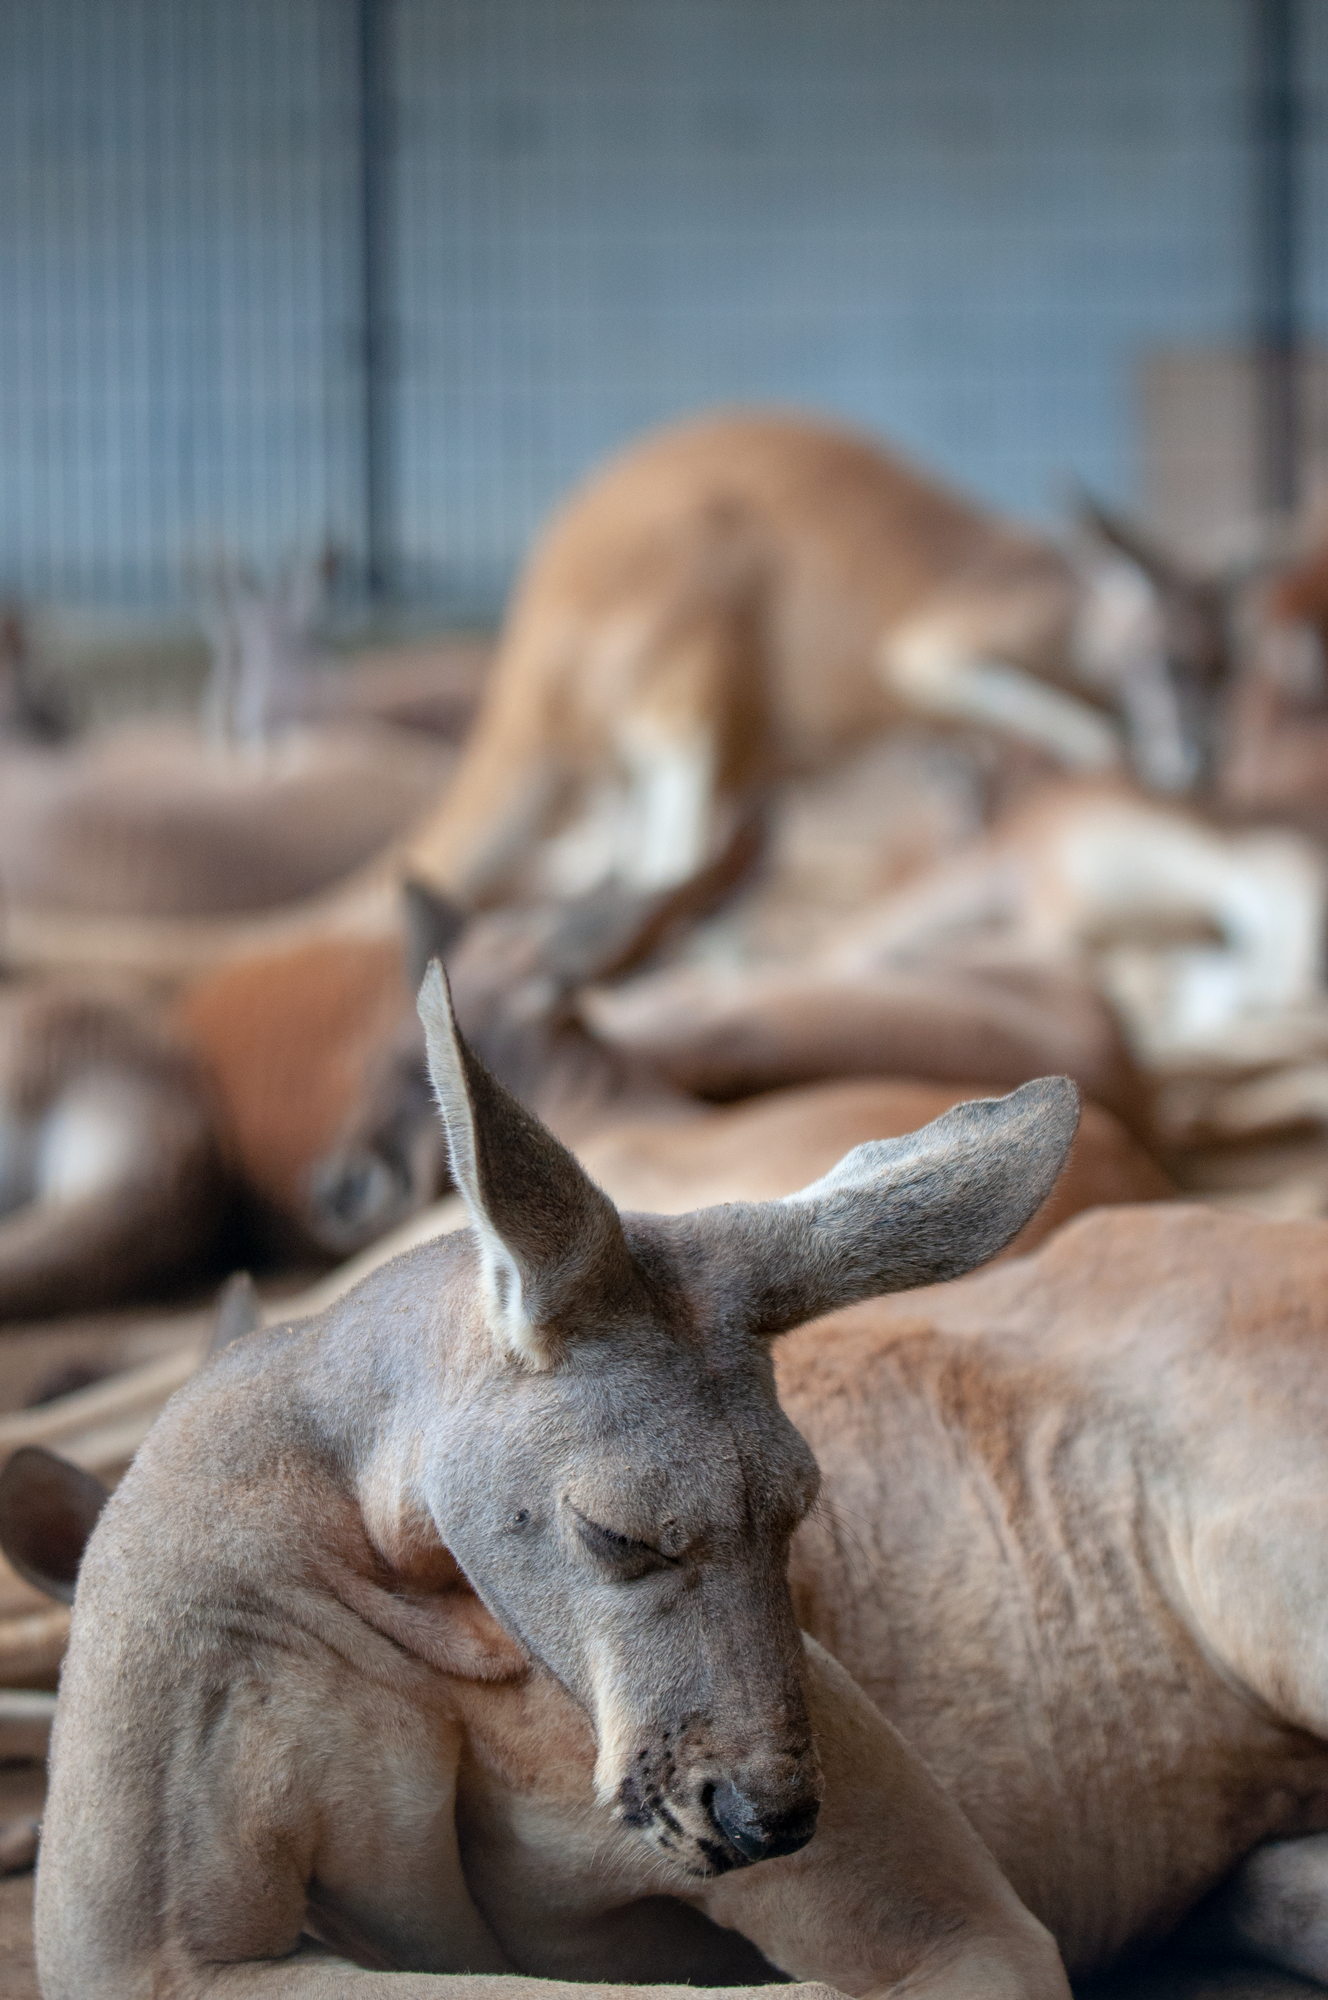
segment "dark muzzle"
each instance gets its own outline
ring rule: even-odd
[[[722,1835],[744,1862],[754,1862],[792,1853],[807,1845],[816,1830],[820,1802],[813,1797],[799,1800],[790,1806],[774,1809],[747,1795],[727,1779],[716,1786],[709,1804],[711,1818]]]

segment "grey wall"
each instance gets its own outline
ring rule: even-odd
[[[597,455],[670,413],[739,397],[802,404],[873,426],[997,502],[1045,512],[1070,472],[1127,498],[1139,485],[1134,370],[1146,348],[1242,340],[1251,315],[1245,0],[384,0],[395,142],[389,161],[392,378],[385,402],[390,522],[399,590],[462,616],[491,610],[544,507]],[[185,565],[221,545],[265,561],[330,535],[354,552],[364,538],[356,0],[0,0],[0,590],[163,601],[179,593]],[[1328,212],[1328,145],[1318,112],[1328,85],[1328,9],[1304,0],[1310,125],[1310,307],[1317,323],[1328,310],[1328,246],[1313,219]]]

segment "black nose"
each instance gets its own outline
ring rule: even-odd
[[[791,1809],[779,1812],[765,1810],[726,1779],[716,1786],[710,1805],[712,1818],[723,1835],[746,1861],[753,1862],[795,1852],[807,1844],[815,1832],[819,1810],[819,1802],[800,1803]]]

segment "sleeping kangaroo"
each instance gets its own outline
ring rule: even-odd
[[[998,1934],[975,1993],[1039,1988],[1029,1937],[967,1901],[974,1875],[892,1737],[832,1720],[811,1649],[809,1698],[827,1788],[817,1838],[798,1853],[702,1882],[639,1874],[637,1838],[739,1835],[714,1742],[637,1707],[746,1688],[729,1716],[769,1715],[780,1646],[751,1643],[753,1595],[725,1509],[743,1476],[762,1531],[793,1461],[780,1460],[767,1387],[743,1402],[742,1371],[719,1363],[744,1312],[768,1328],[818,1302],[811,1282],[875,1283],[829,1220],[807,1231],[808,1199],[621,1223],[638,1270],[683,1281],[676,1332],[603,1310],[617,1229],[578,1175],[561,1216],[542,1171],[558,1150],[528,1121],[524,1179],[512,1182],[484,1108],[513,1111],[462,1056],[473,1086],[460,1165],[477,1231],[399,1258],[323,1319],[245,1341],[176,1399],[145,1448],[88,1554],[58,1727],[38,1919],[47,1996],[148,1990],[155,1968],[169,1990],[349,1994],[380,1990],[343,1973],[328,1985],[308,1946],[275,1969],[243,1958],[294,1945],[300,1920],[380,1964],[441,1906],[418,1894],[420,1856],[457,1837],[469,1891],[456,1901],[459,1953],[477,1909],[499,1943],[465,1962],[566,1976],[710,1980],[760,1976],[682,1906],[740,1932],[774,1964],[863,1995],[889,1982],[860,1955],[863,1921],[889,1953],[908,1897],[923,1961],[947,1883],[960,1955]],[[779,1400],[821,1462],[822,1498],[792,1534],[789,1575],[796,1618],[844,1667],[964,1815],[1075,1973],[1090,1974],[1171,1933],[1328,1984],[1328,1740],[1319,1621],[1328,1224],[1275,1224],[1171,1204],[1081,1217],[1034,1255],[902,1300],[865,1302],[785,1335],[774,1351]],[[959,1134],[1023,1141],[1013,1114],[1029,1090],[994,1110],[970,1107],[898,1147],[863,1151],[899,1169],[877,1248],[909,1248],[923,1159],[948,1160],[960,1198]],[[592,1729],[553,1699],[543,1660],[593,1715],[606,1790],[639,1764],[649,1778],[595,1804]],[[840,1807],[842,1749],[868,1794],[891,1768],[894,1809]],[[1169,1995],[1284,1991],[1228,1974],[1145,1987]],[[714,1533],[672,1562],[686,1496]],[[555,1336],[563,1346],[505,1362],[537,1314]],[[416,1709],[432,1692],[446,1749],[422,1741]],[[77,1474],[61,1532],[76,1544],[86,1499]],[[907,1992],[948,1991],[927,1961]],[[523,1677],[504,1630],[538,1657]],[[456,1880],[450,1847],[435,1879]]]
[[[816,1462],[775,1401],[769,1341],[809,1316],[886,1289],[948,1278],[999,1250],[1050,1189],[1075,1129],[1074,1087],[1055,1079],[958,1110],[911,1138],[861,1147],[796,1199],[664,1217],[620,1216],[560,1145],[485,1072],[459,1039],[436,967],[422,994],[432,1073],[472,1229],[395,1260],[319,1319],[240,1339],[172,1400],[102,1515],[83,1561],[56,1725],[37,1889],[37,1961],[46,2000],[125,1995],[445,1996],[538,1995],[520,1976],[599,1982],[759,1981],[772,1968],[859,1994],[1062,1997],[1067,1991],[1054,1948],[920,1764],[835,1665],[800,1641],[785,1580],[789,1538],[816,1495]]]

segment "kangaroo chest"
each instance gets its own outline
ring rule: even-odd
[[[657,1858],[593,1796],[594,1742],[588,1724],[553,1684],[541,1678],[514,1689],[482,1692],[483,1727],[470,1732],[457,1776],[456,1825],[467,1890],[504,1952],[522,1974],[579,1981],[644,1983],[757,1984],[776,1976],[755,1946],[736,1932],[722,1929],[682,1898],[686,1882],[668,1883]]]

